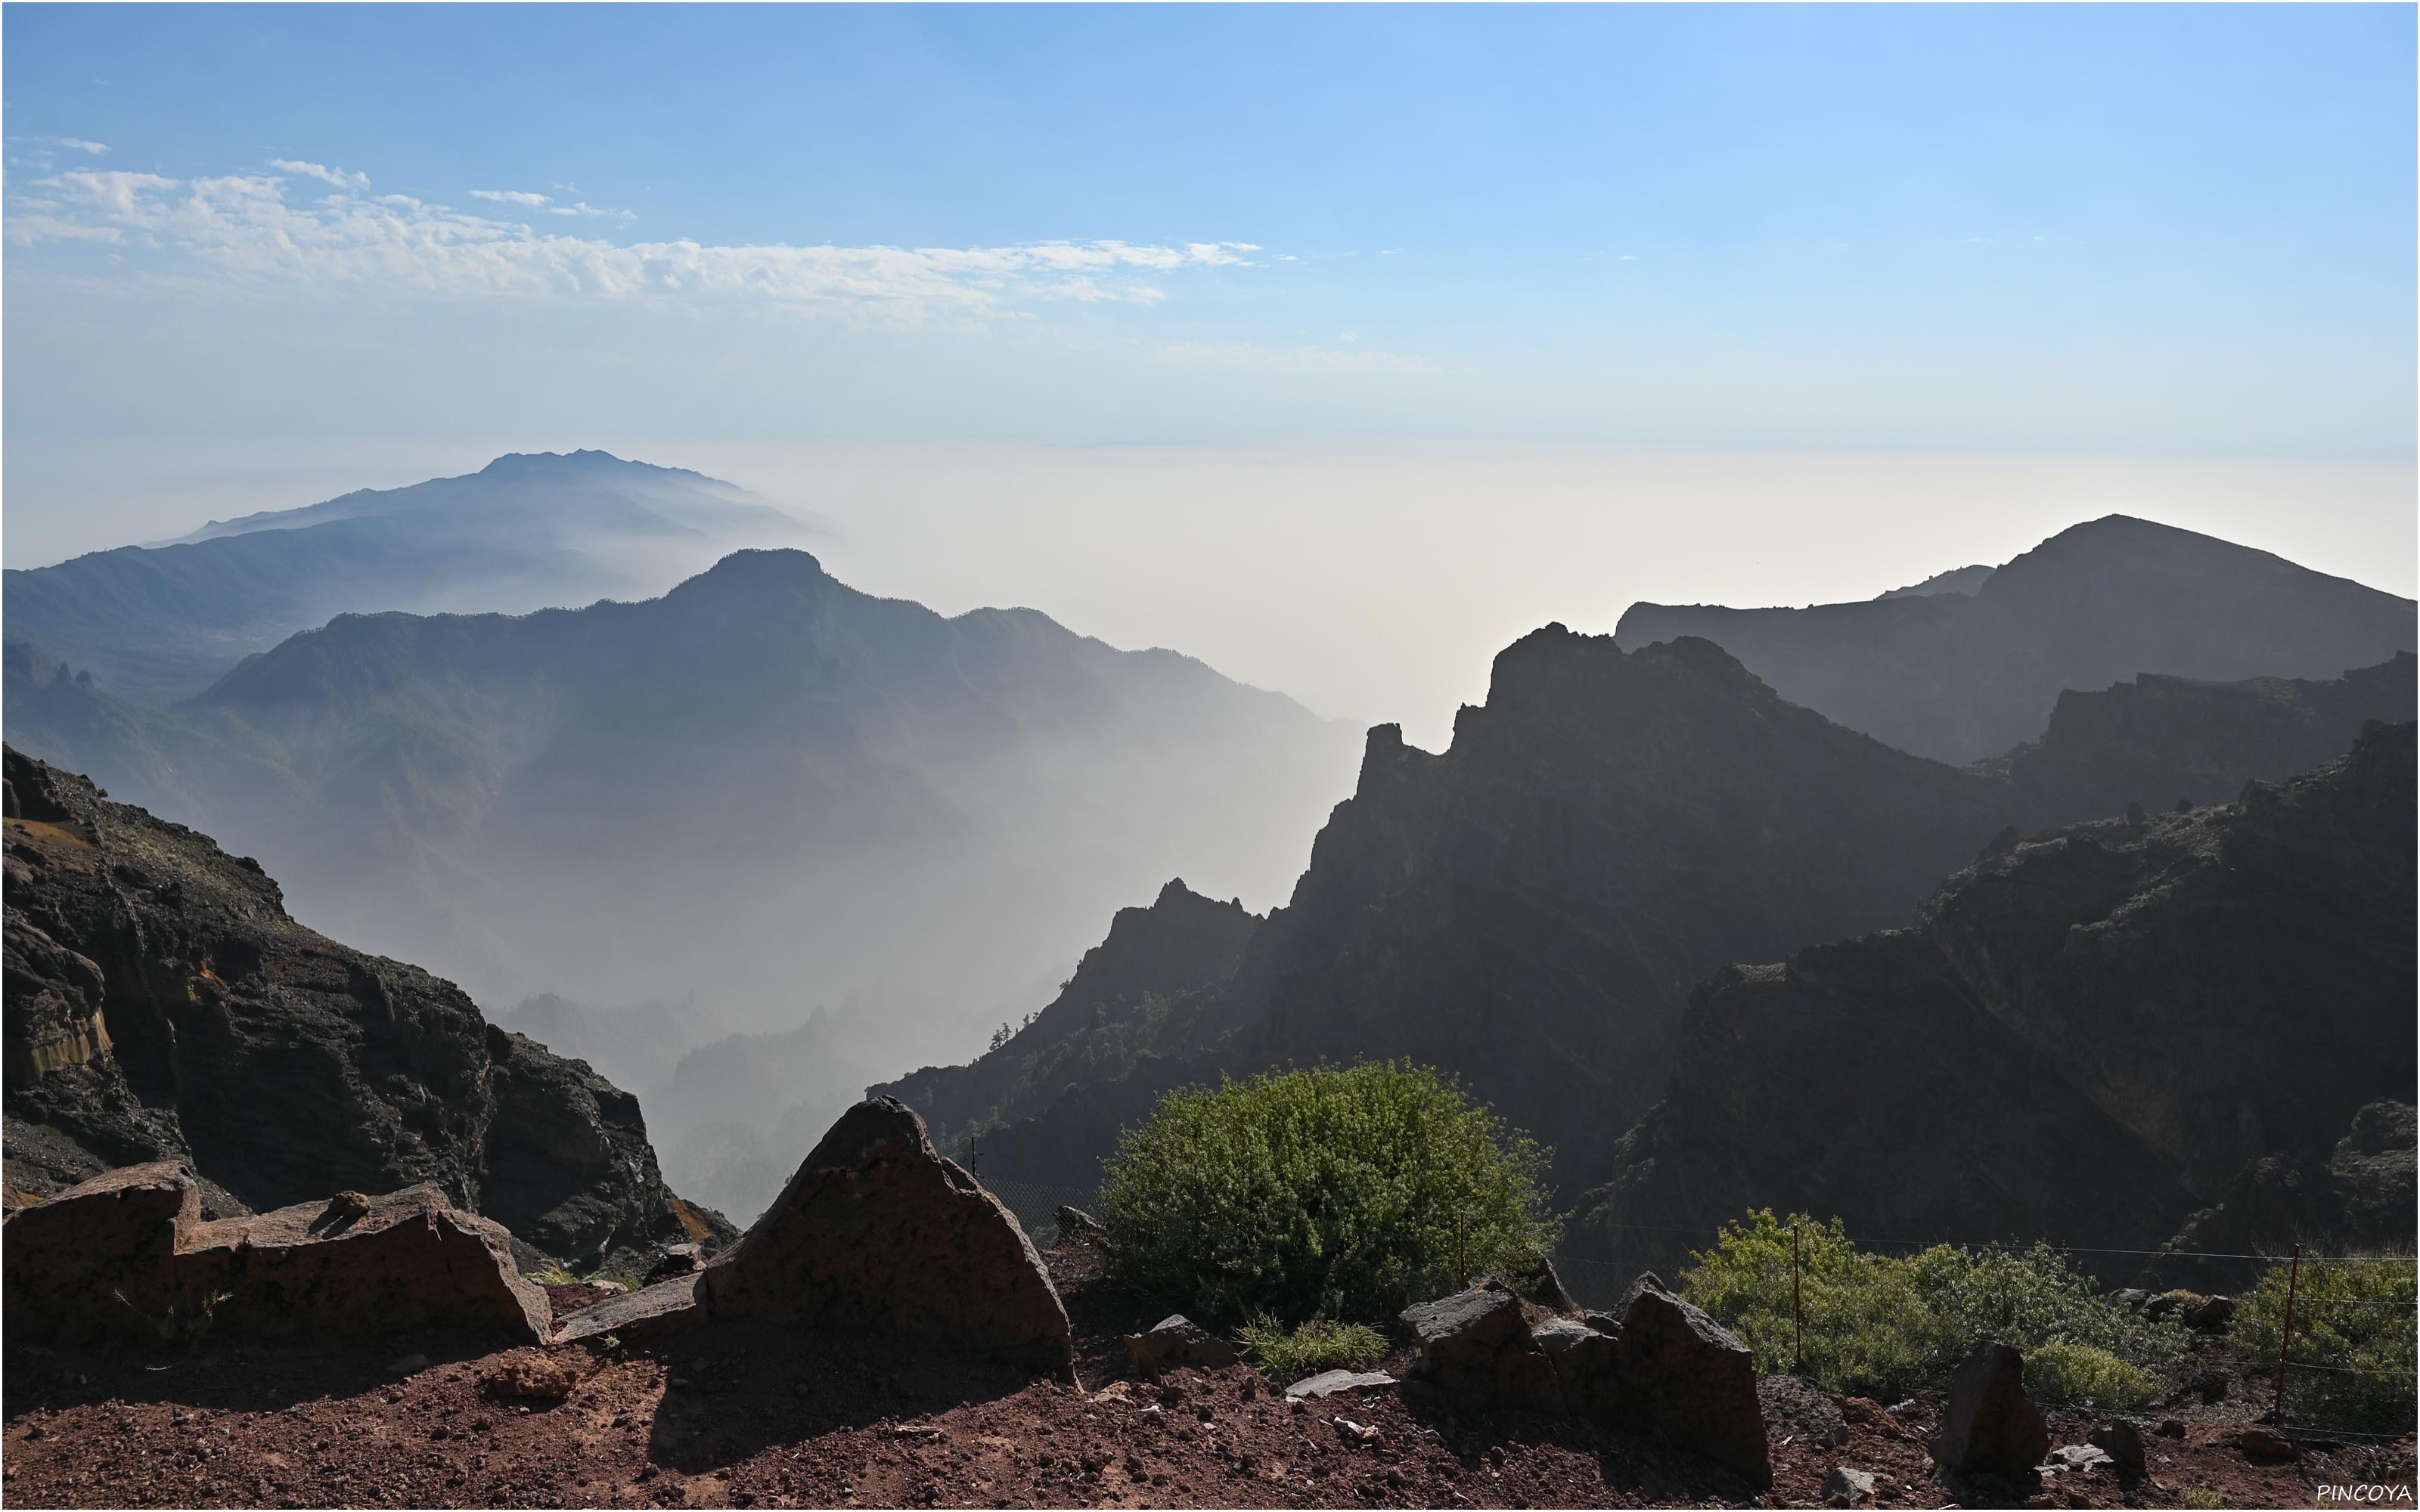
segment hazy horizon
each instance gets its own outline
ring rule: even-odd
[[[2407,597],[2419,589],[2413,467],[2359,462],[1746,450],[1728,452],[1427,443],[1345,447],[1115,447],[780,443],[551,435],[527,441],[326,442],[275,448],[271,464],[239,442],[184,448],[147,468],[139,453],[62,458],[12,447],[7,488],[63,496],[61,508],[5,539],[10,567],[180,534],[213,519],[477,470],[501,453],[598,447],[628,458],[706,472],[827,522],[808,547],[845,583],[954,614],[983,607],[1028,607],[1121,648],[1161,646],[1199,658],[1231,678],[1292,696],[1324,717],[1402,725],[1414,744],[1441,748],[1459,704],[1482,702],[1495,652],[1549,620],[1605,634],[1632,602],[1793,605],[1861,600],[1957,566],[2005,562],[2065,527],[2122,513],[2218,536]]]

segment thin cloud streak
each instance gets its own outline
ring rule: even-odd
[[[180,180],[148,173],[80,170],[40,179],[8,204],[7,239],[23,248],[46,242],[112,241],[147,255],[146,277],[172,276],[193,262],[238,283],[325,286],[364,285],[433,295],[582,298],[612,301],[725,300],[789,307],[848,306],[907,316],[1010,315],[1019,301],[1050,299],[1154,305],[1168,294],[1152,277],[1207,268],[1249,266],[1260,246],[1241,239],[1165,246],[1098,239],[959,248],[764,244],[712,245],[687,239],[629,243],[548,231],[400,194],[369,195],[367,176],[298,160],[274,160],[275,174],[241,174]],[[629,218],[629,214],[523,191],[473,190],[470,197],[566,218]],[[302,203],[287,198],[287,176],[313,178],[341,191]]]

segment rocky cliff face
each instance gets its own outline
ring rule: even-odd
[[[635,1101],[580,1064],[489,1026],[461,991],[410,965],[358,953],[299,926],[287,915],[279,887],[251,859],[228,856],[206,837],[107,799],[88,782],[10,750],[6,762],[6,1175],[13,1195],[38,1197],[116,1165],[161,1159],[190,1162],[214,1214],[266,1211],[347,1189],[385,1191],[425,1182],[506,1226],[525,1246],[584,1269],[629,1262],[654,1245],[712,1232],[716,1219],[690,1211],[662,1187]]]
[[[1795,952],[1780,964],[1722,971],[1692,998],[1669,1091],[1616,1151],[1614,1179],[1591,1197],[1589,1226],[1629,1255],[1655,1249],[1654,1233],[1675,1253],[1745,1210],[1765,1206],[1843,1217],[1853,1234],[1918,1240],[2048,1236],[2079,1245],[2144,1249],[2173,1233],[2195,1209],[2224,1197],[2245,1165],[2283,1151],[2321,1159],[2366,1103],[2413,1097],[2414,727],[2370,725],[2342,760],[2278,787],[2257,783],[2231,805],[2077,825],[1999,849],[1950,879],[1904,929]]]
[[[2199,679],[2328,678],[2416,647],[2414,602],[2211,537],[2119,515],[2072,527],[1985,576],[1970,593],[1945,593],[1790,609],[1634,604],[1616,632],[1625,649],[1692,634],[1719,643],[1785,697],[1904,749],[1957,763],[1991,758],[2040,733],[2063,689],[2094,689],[2148,671]]]
[[[1632,654],[1553,625],[1499,655],[1486,706],[1463,710],[1450,749],[1435,755],[1407,747],[1391,725],[1371,733],[1356,795],[1334,811],[1290,903],[1252,934],[1232,980],[1172,1016],[1189,1029],[1182,1040],[1160,1039],[1074,1093],[1044,1084],[985,1142],[985,1171],[1075,1184],[1089,1180],[1115,1129],[1169,1085],[1280,1065],[1400,1056],[1447,1070],[1558,1151],[1567,1191],[1602,1175],[1603,1152],[1662,1088],[1689,985],[1753,940],[1776,953],[1803,939],[1870,927],[1899,917],[2008,820],[2005,784],[1900,753],[1782,701],[1714,645],[1689,640]]]
[[[2346,752],[2366,722],[2405,723],[2420,713],[2414,656],[2406,653],[2330,680],[2260,678],[2223,683],[2149,673],[2099,691],[2062,691],[2043,734],[1986,767],[2007,775],[2028,829],[2123,813],[2131,802],[2154,810],[2225,803],[2238,797],[2246,780],[2279,782],[2324,764]]]
[[[1125,1074],[1140,1057],[1201,1048],[1187,1028],[1211,991],[1233,976],[1263,920],[1233,901],[1222,903],[1200,896],[1176,878],[1166,885],[1150,906],[1120,909],[1101,945],[1087,951],[1056,997],[988,1055],[967,1066],[926,1068],[868,1092],[870,1097],[892,1096],[923,1116],[942,1149],[963,1156],[970,1138],[1070,1084],[1096,1083]]]

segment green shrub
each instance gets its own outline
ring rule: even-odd
[[[1725,1227],[1713,1249],[1698,1254],[1680,1278],[1686,1296],[1742,1337],[1765,1373],[1788,1371],[1793,1360],[1792,1233],[1795,1229],[1807,1374],[1827,1389],[1868,1396],[1897,1395],[1944,1379],[1978,1340],[1996,1339],[2028,1352],[2028,1382],[2039,1379],[2056,1399],[2104,1405],[2147,1400],[2183,1374],[2191,1358],[2190,1337],[2180,1322],[2149,1323],[2097,1294],[2092,1281],[2050,1246],[1969,1251],[1941,1246],[1906,1258],[1858,1251],[1839,1223],[1761,1211]],[[2038,1367],[2030,1357],[2045,1350],[2051,1357]]]
[[[1944,1246],[1926,1251],[1908,1261],[1928,1302],[1947,1324],[1961,1354],[1977,1340],[1993,1339],[2029,1352],[2057,1344],[2086,1347],[2149,1374],[2151,1392],[2186,1375],[2192,1361],[2191,1335],[2179,1313],[2155,1322],[2104,1298],[2092,1278],[2073,1267],[2060,1250],[2040,1243],[2023,1251],[1995,1245],[1971,1251]]]
[[[2180,1495],[2180,1502],[2182,1507],[2199,1509],[2213,1509],[2226,1507],[2226,1504],[2223,1496],[2214,1489],[2197,1487],[2185,1489]]]
[[[1385,1337],[1364,1323],[1335,1323],[1317,1317],[1291,1329],[1264,1314],[1241,1329],[1242,1341],[1254,1359],[1282,1385],[1331,1369],[1366,1369],[1383,1360],[1389,1350]]]
[[[2290,1362],[2325,1369],[2288,1371],[2288,1419],[2364,1431],[2401,1431],[2409,1428],[2415,1413],[2415,1375],[2420,1369],[2414,1348],[2415,1265],[2412,1258],[2335,1259],[2304,1257],[2297,1277]],[[2234,1324],[2235,1344],[2260,1369],[2273,1372],[2277,1365],[2289,1266],[2282,1262],[2272,1266],[2240,1306]]]
[[[1536,1269],[1559,1235],[1541,1185],[1547,1154],[1430,1069],[1381,1063],[1272,1074],[1169,1094],[1147,1122],[1125,1134],[1105,1170],[1102,1265],[1111,1278],[1180,1304],[1196,1316],[1233,1323],[1265,1313],[1280,1320],[1388,1319],[1412,1302],[1458,1287],[1480,1271],[1516,1275]]]
[[[2130,1411],[2149,1404],[2160,1395],[2160,1381],[2149,1372],[2106,1350],[2090,1345],[2055,1340],[2036,1346],[2024,1354],[2024,1382],[2027,1395],[2040,1402]]]
[[[1799,1296],[1805,1314],[1805,1357],[1808,1375],[1828,1389],[1865,1396],[1895,1395],[1934,1376],[1952,1343],[1903,1265],[1883,1256],[1857,1252],[1838,1218],[1823,1223],[1797,1214],[1785,1221],[1764,1209],[1723,1228],[1714,1248],[1696,1255],[1679,1278],[1687,1298],[1737,1334],[1752,1351],[1760,1373],[1788,1373],[1793,1366],[1792,1227],[1798,1230]]]

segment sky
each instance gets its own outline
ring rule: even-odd
[[[722,474],[833,517],[839,563],[946,607],[1027,601],[1094,632],[1176,645],[1339,714],[1435,725],[1501,641],[1551,616],[1606,627],[1629,597],[1790,603],[1866,594],[1965,561],[2004,559],[2060,525],[2121,507],[2247,540],[2405,594],[2413,591],[2415,23],[2410,6],[1536,8],[10,7],[0,16],[6,160],[0,542],[12,567],[181,532],[204,518],[474,468],[495,452],[596,445]],[[1327,606],[1260,609],[1326,585]]]

